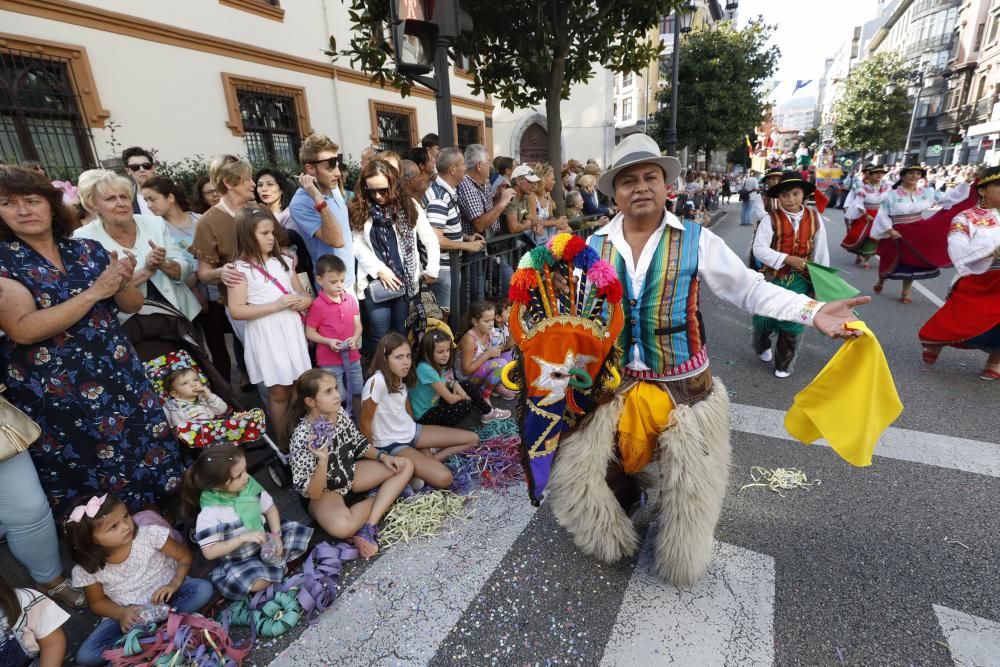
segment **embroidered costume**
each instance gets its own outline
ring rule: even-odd
[[[754,254],[762,265],[761,271],[768,281],[798,294],[815,295],[807,272],[793,270],[786,262],[789,255],[827,266],[829,262],[825,228],[820,215],[815,208],[804,206],[796,213],[790,213],[776,205],[772,211],[757,228],[753,245]],[[756,314],[753,318],[752,347],[763,361],[770,361],[773,355],[776,375],[783,376],[790,372],[797,350],[798,339],[805,329],[801,323],[785,321]],[[791,188],[800,188],[806,197],[814,186],[803,181],[797,173],[787,171],[781,181],[768,191],[769,196],[776,197],[779,192]],[[772,355],[772,337],[777,338]]]
[[[864,183],[850,192],[845,203],[845,218],[849,229],[840,246],[858,256],[857,264],[864,260],[867,269],[867,260],[876,253],[877,241],[870,236],[873,222],[884,198],[890,190],[889,183],[881,182],[876,184]],[[866,175],[886,174],[885,168],[869,164],[864,170]]]
[[[877,253],[880,258],[879,279],[919,280],[933,278],[940,274],[939,267],[949,263],[944,246],[923,222],[929,209],[938,204],[947,209],[967,197],[969,193],[968,183],[963,183],[942,195],[937,189],[926,187],[918,188],[911,193],[900,187],[895,187],[885,195],[872,225],[870,236],[878,240]],[[889,237],[891,229],[902,235],[899,240]]]
[[[1000,352],[1000,216],[996,210],[973,207],[955,216],[948,235],[948,254],[959,276],[945,303],[920,330],[919,337],[924,345],[942,345],[983,350],[991,354]]]

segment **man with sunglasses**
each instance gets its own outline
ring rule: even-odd
[[[289,206],[292,219],[305,242],[314,265],[322,255],[332,254],[340,258],[347,268],[345,279],[345,289],[353,292],[356,276],[351,234],[346,203],[340,189],[341,176],[338,145],[323,134],[314,134],[305,138],[299,152],[299,158],[304,171],[299,177],[300,187],[293,196]]]
[[[135,186],[135,195],[133,201],[133,213],[144,215],[153,215],[141,193],[141,189],[146,181],[153,176],[157,175],[156,164],[150,152],[143,148],[134,145],[124,150],[121,157],[123,163]]]

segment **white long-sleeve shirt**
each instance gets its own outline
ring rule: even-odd
[[[762,263],[776,270],[784,266],[787,254],[770,248],[774,237],[773,225],[770,215],[766,215],[758,226],[753,243],[753,254]],[[826,237],[826,232],[822,217],[817,215],[818,225],[814,236],[812,256],[809,261],[826,266],[830,266],[830,257]],[[798,213],[790,213],[782,209],[789,219],[794,230],[798,233],[799,226],[806,209],[802,208]]]
[[[983,209],[975,207],[955,216],[948,235],[948,254],[959,276],[979,275],[1000,264],[1000,215],[996,209]]]
[[[943,195],[938,191],[930,187],[919,188],[911,194],[901,187],[893,189],[885,194],[873,224],[870,236],[877,239],[888,238],[893,225],[893,217],[912,215],[919,215],[924,218],[928,217],[931,212],[931,208],[938,204],[943,208],[947,209],[968,197],[970,187],[967,182],[963,182]]]
[[[851,190],[845,202],[845,219],[854,220],[864,215],[867,208],[878,208],[890,188],[887,182],[883,181],[876,185],[866,183],[856,188]]]
[[[702,229],[699,237],[698,260],[698,277],[716,296],[750,313],[812,326],[815,315],[825,304],[767,282],[761,274],[748,268],[737,254],[728,247],[724,240],[708,229]],[[685,226],[672,214],[665,210],[662,222],[647,241],[637,261],[624,237],[623,224],[624,216],[620,212],[607,224],[594,233],[598,236],[606,235],[623,259],[626,266],[632,294],[640,293],[658,245],[667,225],[683,231]],[[639,359],[640,355],[634,351],[628,367],[638,371],[649,370]]]

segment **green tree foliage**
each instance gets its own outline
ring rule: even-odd
[[[907,69],[898,55],[891,53],[877,53],[853,69],[847,79],[843,95],[835,105],[836,120],[834,134],[837,145],[846,149],[881,152],[902,149],[905,143],[911,109],[911,105],[907,98],[905,77]],[[885,88],[891,81],[896,86],[892,94],[887,95]]]
[[[649,30],[681,0],[542,0],[530,3],[510,3],[493,0],[461,0],[461,6],[472,18],[474,28],[456,41],[454,51],[468,58],[474,94],[490,94],[505,108],[512,110],[534,106],[544,101],[548,126],[548,153],[558,173],[562,156],[560,102],[568,98],[571,86],[589,81],[595,65],[602,65],[616,72],[639,71],[658,55],[661,47],[648,38]],[[342,0],[350,3],[349,14],[353,36],[347,49],[339,51],[333,41],[327,55],[349,57],[351,66],[371,75],[373,82],[398,87],[404,96],[410,92],[410,83],[396,72],[392,59],[392,50],[383,39],[390,21],[388,1]],[[562,193],[557,179],[555,196],[562,210]]]
[[[729,21],[695,30],[683,39],[680,49],[677,126],[678,146],[687,146],[701,150],[731,149],[744,144],[744,134],[751,134],[762,118],[764,109],[763,83],[775,73],[780,51],[768,44],[774,30],[759,17],[742,29],[738,29]],[[669,83],[659,94],[660,109],[656,114],[655,137],[661,145],[665,145],[670,116],[670,99],[671,61],[667,58],[661,67],[661,77]]]

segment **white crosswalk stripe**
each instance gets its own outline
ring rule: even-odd
[[[422,665],[432,658],[439,645],[459,619],[536,512],[527,500],[523,487],[502,493],[482,492],[472,501],[473,519],[455,524],[454,530],[428,541],[397,546],[387,551],[346,590],[329,611],[271,663],[275,667],[317,665]]]
[[[772,557],[716,541],[712,566],[704,579],[692,586],[680,588],[663,582],[653,571],[651,539],[647,538],[621,605],[616,623],[601,662],[601,666],[671,664],[710,667],[717,665],[771,665],[774,659],[774,621],[775,563]]]
[[[951,654],[956,666],[963,667],[995,667],[1000,664],[1000,623],[974,616],[941,605],[932,605],[940,625],[947,639]]]
[[[1000,445],[992,443],[892,427],[883,434],[875,449],[875,455],[883,457],[970,472],[1000,478]],[[785,411],[739,404],[732,404],[732,430],[786,440],[794,440],[784,427]],[[825,440],[815,444],[826,445]]]

